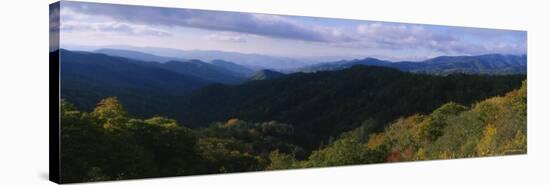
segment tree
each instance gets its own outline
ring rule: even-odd
[[[204,138],[199,140],[199,146],[201,155],[206,161],[205,165],[209,173],[219,173],[236,172],[253,171],[258,170],[265,169],[265,166],[262,166],[259,159],[247,152],[242,152],[246,144],[241,142],[234,139],[205,138]]]
[[[495,136],[497,134],[497,130],[493,124],[489,124],[485,127],[484,131],[483,136],[480,141],[476,148],[477,154],[479,156],[489,156],[495,153],[496,149],[496,145]]]
[[[266,170],[271,170],[288,169],[293,168],[294,164],[296,161],[296,160],[293,155],[286,154],[284,153],[280,153],[277,149],[269,154],[269,158],[270,164],[271,165],[267,166]]]
[[[175,120],[162,117],[153,117],[142,122],[136,121],[132,125],[134,136],[139,144],[141,146],[152,155],[155,166],[155,172],[154,176],[166,176],[187,175],[204,173],[205,171],[203,167],[202,168],[203,159],[200,155],[198,143],[198,135],[192,130],[182,126],[179,126]]]
[[[173,119],[164,118],[164,117],[157,116],[146,120],[144,120],[144,123],[161,127],[169,129],[172,128],[177,128],[178,126],[177,121]]]
[[[447,119],[450,117],[457,115],[461,112],[462,112],[468,109],[465,106],[452,102],[445,104],[432,112],[434,113],[430,114],[431,121],[427,126],[424,134],[427,139],[431,141],[434,141],[443,134],[443,130],[446,125]]]
[[[124,127],[127,120],[127,113],[116,97],[109,97],[100,101],[92,113],[92,115],[98,119],[103,123],[103,127],[107,129],[120,129]]]
[[[335,141],[327,147],[317,151],[315,151],[309,156],[308,160],[300,163],[300,167],[314,167],[337,166],[343,165],[362,164],[377,163],[385,161],[385,150],[372,150],[368,148],[366,144],[359,142],[357,139],[349,137],[341,137]]]

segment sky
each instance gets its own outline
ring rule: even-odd
[[[504,54],[527,54],[527,32],[523,31],[475,28],[385,22],[358,20],[321,18],[221,11],[105,4],[63,1],[60,10],[51,10],[50,19],[59,11],[60,19],[59,24],[50,24],[51,30],[60,32],[61,47],[80,46],[104,47],[114,45],[124,45],[136,47],[157,47],[187,50],[214,50],[291,57],[321,57],[326,56],[347,58],[354,57],[373,57],[392,60],[419,60],[444,55],[476,55],[497,53]]]

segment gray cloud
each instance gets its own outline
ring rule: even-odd
[[[526,43],[519,41],[506,41],[502,39],[503,33],[499,32],[498,34],[490,35],[489,32],[495,32],[495,30],[485,29],[474,29],[456,28],[456,32],[439,32],[428,29],[422,25],[413,25],[385,23],[365,23],[357,26],[356,31],[355,40],[350,42],[332,43],[332,45],[340,47],[380,49],[388,49],[393,50],[421,48],[439,52],[446,54],[465,55],[473,55],[491,53],[501,53],[522,54],[526,52]],[[460,37],[465,35],[475,36],[480,41],[470,42],[465,41]],[[522,32],[509,32],[508,35],[513,34],[522,34]]]
[[[357,26],[357,31],[362,41],[371,43],[370,47],[386,49],[395,49],[416,47],[420,47],[444,51],[447,49],[439,47],[454,42],[458,42],[458,39],[449,34],[442,34],[427,30],[424,26],[416,25],[400,25],[376,23],[371,23],[369,24],[361,24]]]
[[[72,13],[63,16],[67,23],[63,22],[62,29],[67,31],[76,30],[94,30],[106,32],[118,32],[143,35],[167,36],[171,33],[154,27],[188,27],[212,30],[222,32],[209,35],[206,39],[215,41],[234,42],[246,42],[246,35],[257,35],[267,37],[316,42],[327,44],[334,47],[364,49],[401,50],[407,50],[424,49],[445,54],[468,55],[491,53],[506,53],[519,54],[526,53],[526,36],[525,32],[499,30],[452,27],[451,31],[442,31],[433,28],[437,26],[429,26],[410,24],[367,22],[352,28],[332,27],[307,23],[291,17],[262,14],[184,9],[121,5],[74,2],[66,1],[62,7]],[[82,15],[104,18],[111,21],[104,21],[93,23],[80,23],[79,20]],[[463,35],[475,36],[474,40],[464,41]],[[510,40],[504,39],[508,37],[514,37]]]
[[[172,35],[171,33],[163,30],[156,29],[143,25],[137,25],[125,23],[112,22],[90,23],[85,23],[69,21],[65,21],[61,24],[60,29],[64,31],[84,31],[107,32],[122,33],[132,35],[142,35],[163,37]]]
[[[324,28],[315,28],[302,25],[280,16],[260,14],[254,14],[235,12],[230,12],[199,10],[186,9],[164,8],[140,6],[134,6],[130,7],[126,5],[98,4],[93,3],[65,2],[64,7],[74,12],[92,15],[109,17],[116,20],[140,24],[163,26],[181,26],[223,31],[238,32],[278,38],[320,42],[329,42],[350,39],[345,37],[334,34],[332,30]]]
[[[57,3],[51,4],[49,7],[49,52],[59,49],[60,45],[60,39],[59,35],[60,31],[59,27],[60,25],[60,15],[59,2]]]
[[[247,35],[240,34],[228,32],[223,32],[221,33],[217,33],[206,36],[207,41],[208,40],[224,42],[225,42],[244,43],[248,41],[246,39]]]

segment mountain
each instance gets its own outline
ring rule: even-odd
[[[418,72],[434,74],[447,74],[460,72],[461,73],[474,73],[497,74],[527,74],[527,55],[512,55],[490,54],[489,55],[471,56],[444,56],[438,57],[424,61],[425,65],[426,66],[411,70],[413,72]]]
[[[305,57],[299,58],[275,56],[270,55],[256,54],[210,50],[184,50],[168,48],[148,47],[139,47],[114,45],[109,47],[142,52],[160,56],[164,56],[177,58],[196,59],[204,61],[222,60],[229,61],[253,70],[268,69],[273,69],[281,71],[291,70],[297,68],[306,66],[321,61],[330,61],[334,59],[334,57]]]
[[[232,62],[221,60],[212,60],[210,63],[210,64],[224,68],[229,71],[233,72],[235,74],[239,75],[239,76],[247,78],[254,74],[254,71],[251,69],[246,67]]]
[[[130,59],[89,52],[80,52],[65,50],[60,50],[61,97],[75,104],[78,107],[85,110],[95,107],[95,103],[106,97],[115,96],[125,103],[129,112],[139,116],[151,116],[157,114],[173,115],[174,111],[178,109],[178,102],[181,102],[183,96],[187,94],[191,91],[213,83],[207,80],[156,67],[141,65],[145,62]]]
[[[216,82],[228,84],[236,84],[241,82],[253,74],[252,70],[243,66],[231,62],[220,60],[214,60],[209,63],[201,61],[196,59],[192,60],[188,60],[180,58],[159,56],[141,52],[129,50],[115,49],[108,49],[104,48],[93,51],[96,53],[100,53],[112,56],[122,57],[142,61],[164,63],[159,65],[153,64],[149,64],[184,74],[207,79]]]
[[[245,81],[247,78],[225,68],[198,60],[193,59],[184,62],[176,61],[171,61],[164,63],[145,63],[141,65],[146,65],[153,66],[182,74],[204,79],[209,81],[214,82],[225,84],[239,84]]]
[[[214,64],[204,62],[196,59],[188,60],[177,58],[159,56],[131,50],[111,49],[98,49],[93,52],[107,55],[127,58],[135,60],[142,63],[138,63],[139,65],[148,66],[152,66],[195,77],[205,79],[209,81],[227,84],[239,84],[249,77],[248,73],[252,73],[251,70],[246,72],[247,68],[229,62],[216,60]]]
[[[335,62],[323,63],[313,65],[297,69],[296,72],[307,72],[328,71],[332,71],[346,69],[356,65],[374,66],[389,67],[393,67],[392,62],[388,61],[385,61],[374,58],[366,58],[361,60],[357,59],[352,60],[348,61],[349,60],[343,60]]]
[[[382,129],[389,122],[402,116],[407,116],[418,113],[428,113],[445,103],[452,101],[467,105],[492,96],[497,96],[520,86],[525,75],[498,75],[500,76],[455,74],[443,76],[405,73],[391,68],[368,66],[355,66],[344,70],[332,71],[323,71],[315,73],[293,73],[275,79],[250,81],[242,85],[237,86],[213,85],[196,90],[188,97],[188,101],[177,119],[188,125],[199,126],[205,126],[215,122],[228,120],[234,118],[255,122],[271,120],[292,125],[301,130],[306,130],[311,135],[304,135],[304,141],[309,139],[320,141],[356,127],[365,120],[373,120],[373,129]]]
[[[284,76],[285,74],[276,71],[265,69],[264,69],[255,73],[249,80],[264,80],[275,79]]]
[[[93,51],[96,53],[100,53],[112,56],[117,56],[131,59],[145,61],[154,62],[158,62],[162,63],[170,61],[185,61],[186,59],[171,57],[167,57],[154,55],[142,52],[134,51],[130,50],[114,49],[107,48],[103,48]]]
[[[410,61],[396,62],[386,61],[373,58],[367,58],[360,60],[340,61],[313,65],[301,68],[295,71],[309,72],[338,70],[345,69],[357,65],[376,66],[389,67],[408,72],[433,74],[442,75],[446,75],[454,73],[479,74],[526,74],[527,70],[527,59],[526,55],[513,55],[489,54],[488,55],[470,56],[442,56],[418,62],[408,62]]]

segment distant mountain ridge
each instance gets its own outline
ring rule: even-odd
[[[200,60],[189,60],[184,62],[178,61],[169,61],[165,63],[161,63],[147,62],[140,64],[145,65],[152,66],[175,72],[182,74],[204,79],[208,81],[220,83],[225,84],[239,84],[245,81],[247,76],[240,74],[235,73],[223,67],[216,65],[204,62]]]
[[[114,49],[107,48],[103,48],[103,49],[94,50],[93,52],[98,53],[100,53],[112,56],[117,56],[131,59],[144,61],[151,62],[157,62],[164,63],[170,61],[186,61],[187,59],[172,57],[168,57],[160,56],[142,52],[130,50]]]
[[[252,80],[264,80],[275,79],[284,76],[285,74],[276,71],[265,69],[257,72],[249,79]]]
[[[513,55],[491,54],[486,55],[470,56],[442,56],[418,62],[403,61],[401,62],[394,62],[372,58],[367,58],[359,60],[347,60],[313,65],[297,69],[296,71],[306,72],[329,71],[346,69],[355,65],[390,67],[407,72],[432,74],[441,75],[446,75],[454,73],[479,74],[527,74],[527,55]]]
[[[147,62],[143,62],[121,57],[116,57],[98,53],[70,51],[61,49],[59,52],[60,61],[61,97],[72,102],[81,109],[88,110],[92,107],[100,100],[104,98],[114,96],[119,97],[121,101],[130,106],[127,108],[129,112],[139,116],[152,116],[161,112],[174,116],[173,112],[178,109],[178,102],[182,97],[194,90],[212,83],[211,81],[148,65],[142,65]],[[55,51],[49,55],[55,54]]]
[[[191,60],[180,58],[160,56],[131,50],[113,49],[105,49],[94,50],[93,53],[99,53],[117,57],[122,57],[142,62],[140,65],[148,65],[157,67],[187,75],[193,76],[198,78],[202,78],[209,81],[227,84],[238,84],[243,82],[253,74],[253,70],[231,62],[220,60],[214,60],[210,62],[206,62],[196,59],[191,59]]]
[[[280,56],[276,56],[260,54],[244,53],[213,50],[185,50],[169,48],[149,47],[138,47],[115,45],[113,46],[105,46],[109,48],[117,48],[117,50],[128,50],[151,54],[153,55],[189,59],[197,59],[208,62],[215,60],[231,61],[231,62],[248,68],[253,70],[268,69],[272,69],[282,71],[290,70],[310,65],[322,61],[333,61],[341,57],[302,57],[297,58]],[[348,58],[354,58],[353,56]]]
[[[253,75],[254,71],[251,69],[235,63],[227,61],[221,60],[213,60],[209,63],[223,68],[224,68],[234,73],[247,78],[252,75]]]

